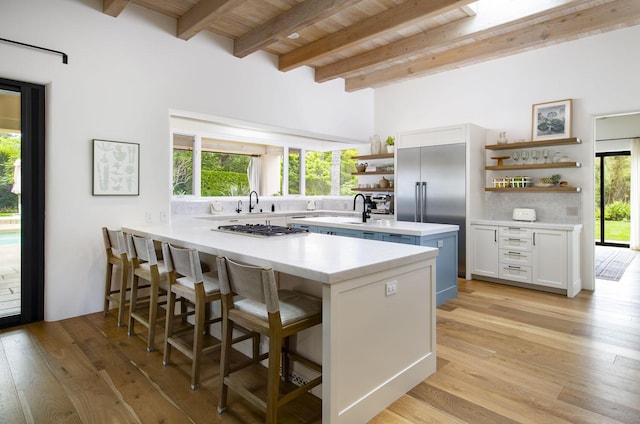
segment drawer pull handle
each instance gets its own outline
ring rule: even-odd
[[[521,256],[521,253],[517,252],[509,251],[507,254],[510,256]]]
[[[516,266],[507,266],[505,269],[505,271],[525,272],[526,272],[526,270]]]

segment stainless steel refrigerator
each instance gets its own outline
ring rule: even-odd
[[[402,221],[453,224],[459,225],[458,242],[458,275],[464,278],[466,269],[465,247],[466,233],[465,229],[466,189],[465,185],[466,175],[466,143],[451,144],[411,148],[397,150],[396,185],[396,210],[397,220]]]

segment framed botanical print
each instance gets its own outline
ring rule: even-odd
[[[567,99],[546,103],[534,104],[532,114],[532,140],[536,141],[552,139],[559,139],[571,137],[572,113],[571,115],[572,99]]]
[[[139,195],[139,144],[124,142],[93,139],[93,195],[127,195],[134,196]]]

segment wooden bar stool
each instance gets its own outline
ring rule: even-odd
[[[154,351],[155,332],[158,322],[164,319],[163,315],[158,316],[158,307],[166,302],[162,298],[168,292],[167,269],[165,263],[157,258],[153,239],[127,234],[127,240],[128,252],[131,263],[133,277],[131,286],[129,319],[128,328],[128,335],[131,336],[135,334],[134,326],[136,321],[147,328],[147,351]],[[139,296],[142,288],[149,288],[148,296]],[[145,280],[148,284],[140,285],[140,279]]]
[[[128,280],[130,264],[128,258],[124,234],[121,230],[113,230],[103,227],[102,231],[107,260],[106,265],[106,272],[104,294],[104,315],[108,315],[110,303],[113,303],[118,308],[117,317],[117,323],[118,327],[125,326],[124,317],[126,305],[126,295],[128,288]],[[119,269],[119,278],[114,289],[113,287],[113,278],[115,266]]]
[[[319,373],[323,370],[320,365],[289,350],[289,337],[305,329],[322,323],[322,303],[320,299],[290,290],[277,290],[273,269],[241,264],[223,257],[217,257],[217,264],[222,300],[222,314],[223,326],[218,413],[223,413],[226,408],[228,388],[231,388],[254,405],[266,411],[266,423],[275,424],[279,408],[321,383],[321,375],[281,396],[280,391],[280,363],[282,359],[282,373],[284,381],[290,381],[290,371],[293,360]],[[269,337],[269,351],[242,366],[234,365],[233,371],[230,366],[232,323]],[[268,357],[267,384],[267,392],[266,399],[261,398],[244,386],[245,381],[232,375],[238,370],[257,363]]]
[[[209,333],[209,325],[221,321],[221,317],[211,318],[210,309],[210,303],[220,299],[219,284],[214,272],[203,273],[197,250],[177,247],[164,242],[162,246],[163,255],[168,273],[169,290],[167,296],[167,305],[163,365],[169,365],[172,346],[192,360],[191,381],[191,388],[195,390],[199,387],[200,364],[202,355],[213,350],[220,348],[220,342],[212,338],[206,347],[204,337]],[[174,325],[176,302],[180,302],[183,327],[176,329]],[[188,324],[186,320],[187,315],[193,315],[194,319],[193,325]],[[186,312],[186,304],[190,304],[193,310]]]

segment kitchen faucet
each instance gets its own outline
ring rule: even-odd
[[[362,222],[366,223],[367,218],[371,217],[370,216],[368,212],[366,199],[364,195],[361,193],[359,193],[354,196],[353,210],[355,211],[356,209],[356,202],[358,197],[361,196],[363,199],[363,203]]]
[[[259,202],[258,193],[255,191],[251,191],[249,197],[249,213],[251,213],[253,209],[255,209],[256,206],[253,205],[252,202],[252,197],[255,192],[256,204],[257,205]]]
[[[240,200],[238,200],[236,211],[238,213],[240,213],[242,210],[242,201]]]

